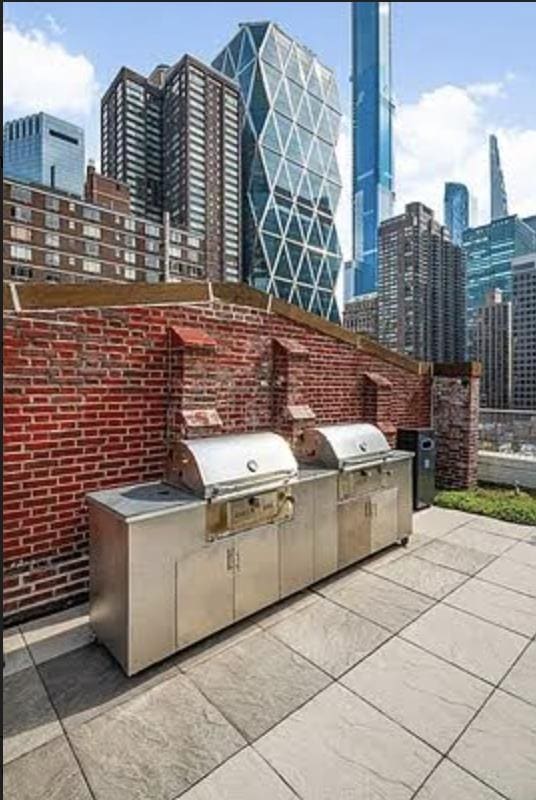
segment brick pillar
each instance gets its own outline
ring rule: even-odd
[[[433,364],[433,385],[432,390],[433,424],[436,435],[436,483],[439,488],[464,489],[475,485],[477,481],[478,448],[479,389],[481,370],[481,365],[476,362],[454,364]]]
[[[296,444],[306,427],[310,426],[315,420],[315,414],[307,403],[307,373],[309,357],[309,350],[291,339],[273,339],[273,369],[272,392],[273,401],[272,416],[274,429],[286,437],[292,445]]]
[[[384,434],[392,446],[394,446],[396,437],[396,426],[393,421],[393,387],[391,382],[383,376],[377,373],[364,373],[364,417],[365,421],[376,425]]]
[[[223,424],[217,410],[217,400],[219,385],[217,370],[216,342],[201,329],[174,326],[169,329],[169,393],[168,416],[168,441],[171,443],[179,438],[188,438],[207,435],[219,432]]]

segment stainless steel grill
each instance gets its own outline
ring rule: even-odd
[[[345,424],[317,427],[306,430],[299,448],[299,458],[307,462],[318,464],[328,468],[341,470],[351,468],[367,462],[382,460],[389,454],[391,449],[383,433],[376,426],[366,423]]]
[[[288,484],[298,474],[298,465],[289,445],[281,436],[268,432],[260,432],[179,441],[173,450],[168,478],[170,483],[184,487],[203,499],[238,497]]]
[[[338,471],[337,486],[338,566],[344,567],[396,542],[406,542],[411,532],[411,454],[391,449],[383,433],[373,425],[365,423],[354,423],[312,428],[306,431],[298,449],[298,456],[300,460]]]

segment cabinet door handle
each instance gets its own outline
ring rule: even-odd
[[[235,568],[238,573],[240,570],[240,555],[238,547],[235,550]]]
[[[229,571],[233,571],[235,563],[235,551],[233,547],[229,547],[226,552],[227,564],[227,570]]]

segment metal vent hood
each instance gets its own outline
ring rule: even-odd
[[[257,491],[281,486],[297,476],[298,472],[298,465],[290,447],[283,437],[271,432],[262,432],[231,435],[226,435],[180,441],[174,450],[171,470],[178,483],[202,498],[207,499],[243,495]]]
[[[383,459],[391,450],[388,442],[381,430],[372,424],[364,423],[351,423],[309,428],[305,430],[303,440],[299,447],[298,457],[306,462],[313,463],[326,467],[341,470],[360,463]]]

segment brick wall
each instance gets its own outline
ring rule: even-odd
[[[471,362],[466,364],[435,364],[433,368],[434,375],[432,396],[433,410],[433,422],[436,435],[437,454],[436,461],[436,483],[439,488],[452,489],[465,489],[477,484],[478,462],[478,438],[479,388],[481,367],[479,363]]]
[[[21,286],[15,298],[7,291],[4,328],[4,613],[10,622],[79,600],[87,594],[88,573],[86,493],[104,487],[161,478],[164,467],[169,426],[176,418],[179,434],[187,411],[203,411],[204,397],[210,413],[217,411],[223,432],[276,428],[281,408],[281,364],[276,365],[277,351],[292,342],[298,349],[289,356],[298,363],[284,402],[292,408],[308,408],[318,424],[366,419],[366,374],[389,380],[389,419],[382,419],[387,425],[429,425],[431,379],[429,367],[390,353],[356,335],[284,303],[242,287],[179,284],[172,286],[116,286],[112,294],[107,287]],[[191,339],[184,332],[198,329],[215,343],[215,349]],[[190,370],[184,392],[177,384],[178,370]],[[196,351],[203,366],[196,368]],[[196,381],[196,392],[192,391],[191,375]]]

